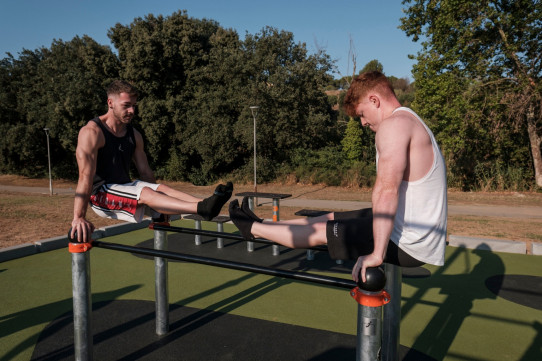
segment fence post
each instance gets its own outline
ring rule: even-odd
[[[93,340],[91,324],[91,316],[92,310],[90,280],[90,255],[91,243],[83,243],[69,242],[69,250],[71,254],[72,272],[73,313],[74,331],[74,349],[76,361],[91,361],[93,358]]]

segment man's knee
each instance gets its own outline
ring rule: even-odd
[[[139,203],[146,204],[151,198],[155,196],[156,192],[151,188],[147,187],[143,187],[140,193],[139,199]]]
[[[315,230],[315,235],[316,233],[321,244],[327,244],[327,221],[323,221],[325,222],[319,222],[314,224]]]

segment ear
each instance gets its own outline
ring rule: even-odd
[[[115,101],[111,98],[113,97],[108,97],[107,102],[109,110],[110,109],[114,108],[113,107],[113,103]]]
[[[369,103],[373,105],[377,108],[381,107],[380,106],[380,100],[378,96],[376,95],[371,95],[367,98],[369,98]]]

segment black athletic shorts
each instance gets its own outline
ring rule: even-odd
[[[334,213],[334,220],[327,221],[326,230],[327,243],[330,256],[332,259],[347,260],[356,260],[360,256],[371,254],[374,248],[373,232],[372,228],[373,220],[372,208],[367,208],[359,210]],[[384,262],[404,267],[417,267],[423,265],[424,263],[412,257],[398,247],[394,242],[390,240],[388,246],[385,257]]]

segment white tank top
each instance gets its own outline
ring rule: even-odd
[[[425,128],[430,137],[433,149],[433,162],[429,171],[420,179],[413,182],[402,181],[400,186],[397,212],[395,218],[393,231],[390,238],[400,248],[411,256],[425,263],[436,265],[443,265],[445,252],[447,231],[447,187],[445,162],[432,132],[416,113],[407,107],[399,107],[395,111],[407,111],[416,117]]]

